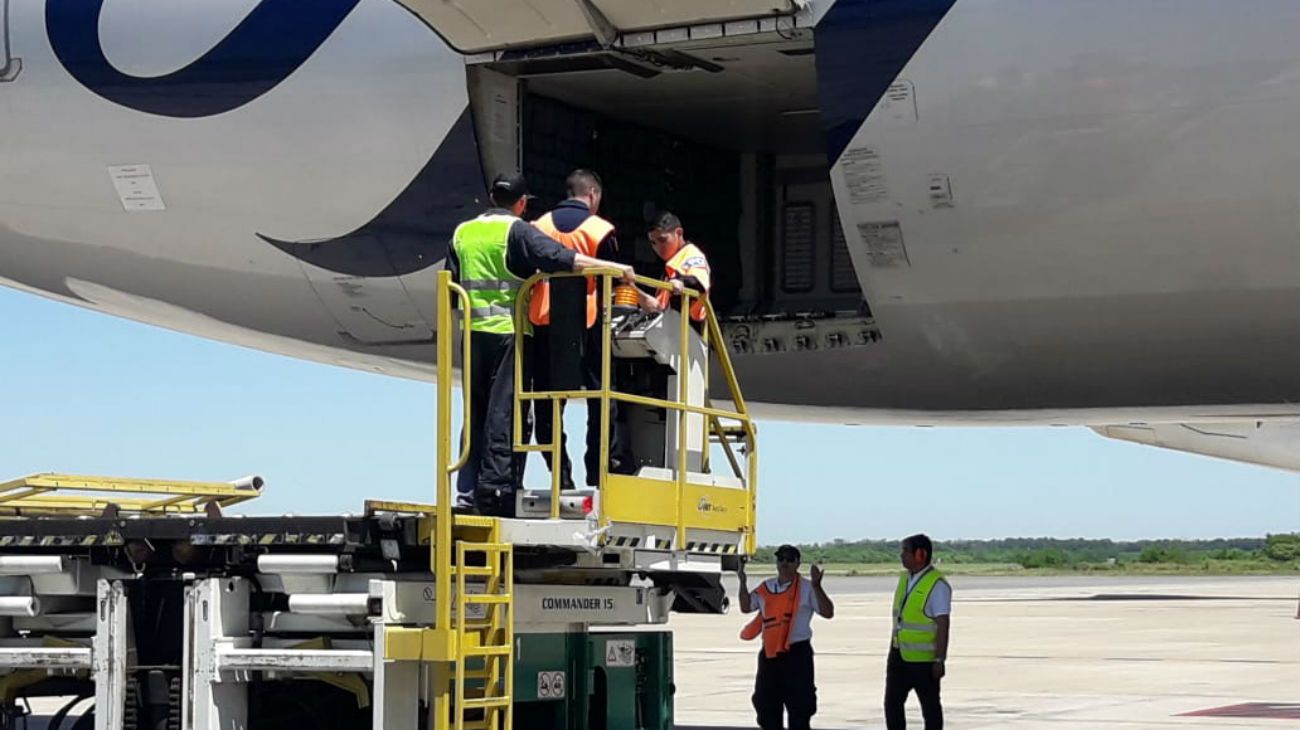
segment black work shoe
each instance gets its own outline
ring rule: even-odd
[[[479,489],[475,496],[475,501],[479,514],[485,516],[513,518],[516,514],[515,494],[509,489]]]

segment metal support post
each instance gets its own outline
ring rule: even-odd
[[[95,730],[122,730],[125,707],[130,645],[127,598],[123,581],[99,580],[97,587],[96,614],[96,629],[93,641],[92,660],[95,689]]]
[[[226,648],[248,648],[251,642],[247,635],[249,627],[249,590],[247,582],[240,578],[200,579],[186,589],[183,695],[188,701],[182,724],[183,730],[245,730],[248,725],[247,687],[242,676],[222,677],[219,653]]]
[[[419,726],[419,706],[421,671],[421,663],[414,661],[390,661],[384,659],[385,633],[386,625],[377,620],[374,624],[373,693],[373,728],[387,730],[417,730]]]

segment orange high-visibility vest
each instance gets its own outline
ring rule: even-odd
[[[755,592],[762,596],[762,609],[749,624],[742,629],[740,636],[745,640],[752,640],[761,634],[763,639],[763,648],[765,656],[770,659],[789,650],[791,632],[795,616],[798,611],[802,578],[796,578],[790,588],[780,593],[774,593],[767,588],[767,582],[761,583]]]
[[[705,320],[705,307],[704,302],[711,284],[711,272],[706,258],[701,250],[693,244],[687,242],[665,263],[665,273],[668,280],[689,276],[695,277],[703,288],[703,297],[692,300],[689,315],[692,320],[699,322]],[[661,306],[667,308],[670,302],[671,296],[667,290],[660,290],[657,296]]]
[[[547,213],[532,224],[565,247],[594,258],[600,242],[615,229],[613,224],[595,215],[591,215],[572,231],[562,232],[555,227],[551,214]],[[529,311],[530,322],[535,325],[550,325],[550,291],[549,282],[543,281],[535,285],[530,296]],[[595,278],[587,277],[586,328],[594,326],[598,313],[597,284]]]

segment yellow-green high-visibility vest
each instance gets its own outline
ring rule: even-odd
[[[946,583],[946,579],[938,570],[931,567],[920,578],[911,591],[906,591],[910,575],[907,571],[901,574],[896,588],[893,605],[894,630],[893,635],[893,646],[898,648],[904,661],[917,663],[934,662],[936,658],[937,622],[925,614],[925,605],[935,585],[942,581]]]
[[[461,224],[455,229],[452,244],[460,263],[460,285],[466,289],[470,304],[470,330],[498,334],[512,334],[514,330],[514,305],[523,280],[510,272],[506,264],[507,243],[510,229],[517,219],[512,216],[496,214],[485,214]]]

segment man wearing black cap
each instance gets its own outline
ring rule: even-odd
[[[748,589],[743,563],[738,571],[740,608],[743,613],[759,612],[740,634],[748,640],[761,637],[763,646],[758,656],[758,666],[752,702],[757,714],[757,723],[762,730],[783,730],[783,713],[788,717],[790,730],[809,730],[811,717],[817,712],[811,621],[814,613],[828,619],[834,616],[834,605],[822,587],[823,572],[817,565],[811,567],[811,580],[799,576],[801,554],[793,545],[781,545],[775,553],[778,575],[765,581],[752,593]]]
[[[523,281],[537,272],[580,271],[591,268],[614,268],[622,270],[626,281],[633,281],[632,267],[607,261],[565,248],[520,218],[529,198],[525,179],[519,174],[496,176],[488,193],[493,206],[482,215],[458,225],[448,252],[447,268],[469,295],[468,327],[471,339],[471,401],[465,411],[465,422],[471,436],[469,459],[458,475],[456,509],[513,517],[515,492],[522,479],[522,459],[516,459],[513,448],[514,334],[514,305]]]

